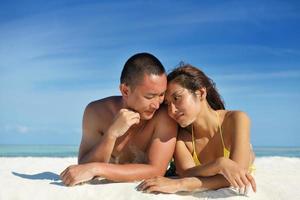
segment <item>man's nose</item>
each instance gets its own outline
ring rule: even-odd
[[[153,102],[151,103],[151,107],[157,109],[159,108],[161,101],[160,103],[160,98],[155,98]]]

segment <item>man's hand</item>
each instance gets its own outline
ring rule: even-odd
[[[92,165],[95,163],[87,163],[89,164],[72,165],[65,169],[60,175],[61,178],[63,182],[66,186],[73,186],[79,183],[85,182],[90,180],[94,178],[95,174],[94,176],[93,170],[94,166]]]
[[[108,130],[108,134],[113,137],[117,138],[125,134],[129,129],[132,125],[137,124],[140,122],[140,117],[139,113],[125,109],[121,109],[118,113],[114,119],[112,124]]]

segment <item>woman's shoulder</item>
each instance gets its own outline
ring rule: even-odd
[[[228,148],[226,149],[231,149],[232,142],[237,135],[240,135],[241,131],[244,133],[249,133],[250,123],[250,119],[246,112],[235,110],[227,110],[223,112],[224,116],[222,126],[222,132],[224,140],[225,146]]]
[[[227,120],[231,122],[244,121],[250,121],[250,118],[246,112],[238,110],[226,110],[225,113],[224,120]]]
[[[233,127],[240,126],[249,126],[250,122],[250,118],[246,112],[237,110],[225,110],[223,114],[224,118],[223,116],[222,128],[223,126],[226,130],[227,128],[232,129]]]

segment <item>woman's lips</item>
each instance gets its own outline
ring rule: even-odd
[[[181,113],[176,114],[175,116],[175,120],[180,120],[178,119],[184,115],[185,114],[181,112]]]

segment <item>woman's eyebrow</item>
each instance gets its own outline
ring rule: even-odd
[[[171,94],[171,96],[175,96],[179,94],[182,94],[184,90],[182,89],[178,90],[177,90]]]

